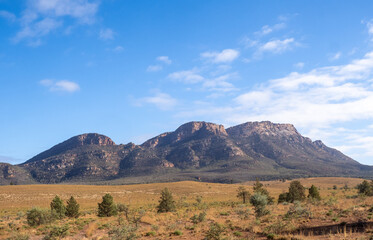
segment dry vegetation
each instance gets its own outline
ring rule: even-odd
[[[298,180],[308,189],[312,184],[319,188],[322,200],[318,202],[306,201],[296,207],[303,214],[288,216],[289,209],[295,206],[290,203],[269,205],[270,214],[256,219],[253,207],[250,203],[242,204],[236,196],[238,187],[243,186],[252,193],[253,181],[241,184],[223,184],[196,182],[183,182],[116,186],[58,185],[34,185],[0,186],[0,239],[24,239],[21,235],[27,235],[32,239],[42,239],[56,229],[67,229],[65,239],[130,239],[130,233],[136,235],[137,239],[203,239],[210,233],[217,233],[221,230],[220,239],[353,239],[372,239],[373,232],[370,228],[356,234],[352,228],[343,232],[343,227],[338,234],[331,233],[319,236],[308,236],[304,233],[297,234],[291,233],[300,228],[331,225],[364,221],[373,221],[373,197],[359,196],[355,187],[363,179],[347,178],[310,178]],[[80,205],[82,215],[76,219],[65,218],[54,222],[36,227],[29,227],[26,220],[26,212],[33,207],[48,208],[51,201],[58,194],[65,202],[73,195]],[[116,203],[126,204],[130,210],[128,220],[122,212],[118,216],[101,218],[97,217],[97,204],[107,192],[113,196]],[[162,189],[166,187],[172,192],[177,208],[175,212],[163,213],[157,213],[156,208]],[[288,190],[290,181],[270,181],[262,182],[276,202],[279,194]],[[203,213],[207,214],[198,220],[198,216]],[[128,238],[119,237],[127,234]],[[214,231],[209,230],[215,225]]]

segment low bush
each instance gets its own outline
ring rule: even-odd
[[[27,222],[29,226],[39,226],[39,225],[51,223],[58,218],[58,215],[53,211],[43,210],[45,209],[32,208],[34,209],[29,210],[26,215],[27,217]]]
[[[69,226],[67,225],[63,225],[65,226],[53,226],[49,233],[42,239],[45,240],[54,240],[61,239],[67,236],[69,232]]]

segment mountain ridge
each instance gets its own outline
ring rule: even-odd
[[[223,125],[201,121],[195,121],[183,124],[174,131],[160,134],[139,145],[131,143],[118,145],[109,137],[95,133],[87,133],[75,136],[64,141],[37,155],[21,164],[15,165],[0,165],[0,184],[7,184],[11,182],[28,183],[60,183],[67,182],[74,183],[78,182],[82,183],[128,183],[182,180],[199,180],[221,182],[234,181],[236,182],[250,180],[258,177],[268,179],[274,178],[314,176],[373,176],[373,167],[361,164],[337,150],[328,147],[319,140],[314,141],[301,135],[292,124],[273,123],[268,121],[243,123],[226,129]],[[17,176],[22,173],[27,177]]]

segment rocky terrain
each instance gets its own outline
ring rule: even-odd
[[[181,126],[174,131],[165,133],[148,140],[139,146],[132,143],[116,145],[109,137],[94,133],[84,134],[73,137],[37,155],[24,163],[15,166],[3,163],[0,164],[0,184],[51,183],[69,182],[74,183],[101,183],[110,184],[156,182],[187,180],[197,180],[217,182],[236,182],[250,180],[257,178],[266,179],[303,177],[314,176],[341,176],[364,177],[373,175],[373,167],[360,164],[337,150],[325,146],[320,140],[314,141],[299,134],[292,124],[276,124],[267,121],[263,122],[250,122],[225,129],[223,125],[204,122],[190,122]]]

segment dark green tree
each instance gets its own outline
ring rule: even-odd
[[[108,217],[117,215],[117,209],[116,205],[113,200],[113,197],[109,194],[107,194],[103,196],[102,201],[101,203],[98,203],[98,216],[101,217]]]
[[[168,212],[173,211],[177,208],[175,206],[175,202],[173,199],[172,193],[167,189],[169,188],[164,188],[161,193],[161,197],[159,201],[159,205],[157,207],[157,211],[158,213],[163,212]]]
[[[317,187],[313,185],[309,188],[309,191],[308,198],[317,200],[321,200],[321,198]]]
[[[250,197],[250,192],[247,190],[242,186],[240,186],[237,190],[237,197],[241,199],[242,199],[243,203],[246,203],[247,201]]]
[[[80,206],[77,202],[73,196],[71,196],[71,198],[67,201],[66,210],[66,216],[67,216],[71,218],[78,218],[80,214],[79,213],[79,208]]]
[[[371,183],[367,182],[369,181],[364,180],[361,184],[357,185],[357,188],[360,194],[366,195],[369,196],[373,196],[373,179]]]
[[[288,197],[289,193],[285,192],[286,193],[282,193],[279,195],[278,202],[279,203],[288,202],[289,196]]]
[[[288,197],[288,201],[290,202],[299,201],[303,201],[305,198],[305,190],[302,184],[298,181],[292,181],[290,184],[289,188]]]
[[[62,200],[59,196],[56,195],[54,199],[50,202],[51,211],[54,211],[57,215],[58,219],[59,217],[60,219],[64,217],[66,212],[66,208]]]

